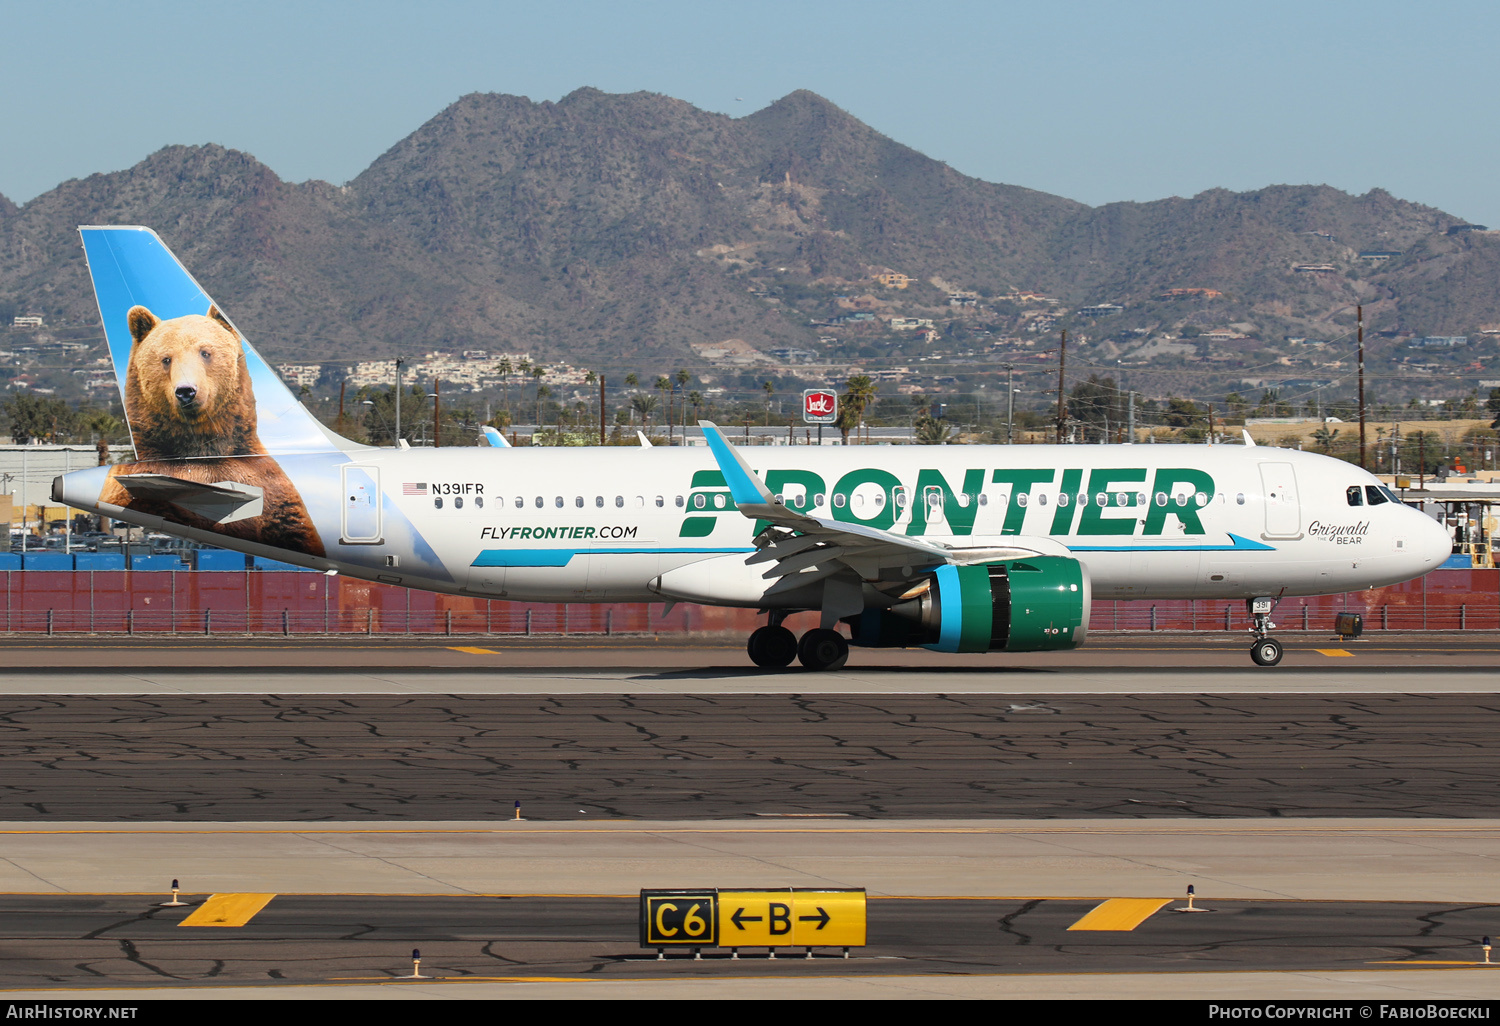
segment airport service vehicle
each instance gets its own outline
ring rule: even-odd
[[[831,669],[843,665],[851,645],[923,647],[938,652],[1036,652],[1075,648],[1087,638],[1091,599],[1217,598],[1245,600],[1253,625],[1252,660],[1269,667],[1283,656],[1269,617],[1278,597],[1341,593],[1400,582],[1430,571],[1448,556],[1451,542],[1441,525],[1408,507],[1366,471],[1321,455],[1252,445],[1158,445],[799,447],[738,448],[714,425],[704,422],[708,448],[513,448],[495,444],[460,448],[375,448],[334,435],[301,405],[153,231],[121,225],[80,229],[137,456],[135,462],[74,472],[55,479],[54,500],[126,522],[316,569],[437,592],[516,600],[567,602],[690,602],[764,609],[769,621],[748,637],[748,657],[759,666]],[[782,621],[796,611],[818,611],[820,624],[797,639]]]

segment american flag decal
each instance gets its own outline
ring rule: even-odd
[[[408,496],[425,496],[427,493],[427,483],[409,483],[403,483],[403,495]]]

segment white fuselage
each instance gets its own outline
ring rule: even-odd
[[[1086,565],[1096,598],[1127,599],[1330,594],[1396,583],[1432,570],[1449,554],[1449,539],[1440,524],[1378,492],[1376,478],[1342,461],[1298,451],[1244,446],[1111,445],[1107,446],[783,447],[745,449],[750,466],[793,508],[964,549],[1030,545],[1038,550],[1074,555]],[[322,559],[276,553],[292,562],[423,589],[531,601],[603,602],[679,599],[730,605],[799,604],[797,599],[763,603],[763,568],[744,566],[758,528],[735,509],[707,448],[356,449],[342,472],[345,493],[356,480],[364,491],[347,497],[339,539]],[[426,561],[392,543],[377,511],[399,514],[431,549]]]

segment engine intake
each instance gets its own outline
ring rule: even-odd
[[[978,565],[940,567],[925,579],[926,588],[917,596],[884,609],[872,609],[843,621],[851,625],[851,643],[869,647],[923,647],[940,652],[1025,652],[1076,648],[1082,644],[1087,634],[1091,602],[1089,575],[1077,559],[1058,556],[1037,556]]]

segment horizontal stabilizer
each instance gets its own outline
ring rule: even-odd
[[[221,524],[228,524],[262,515],[264,507],[263,488],[234,482],[200,483],[160,474],[118,475],[115,480],[129,492],[133,499],[168,502],[202,518]]]

